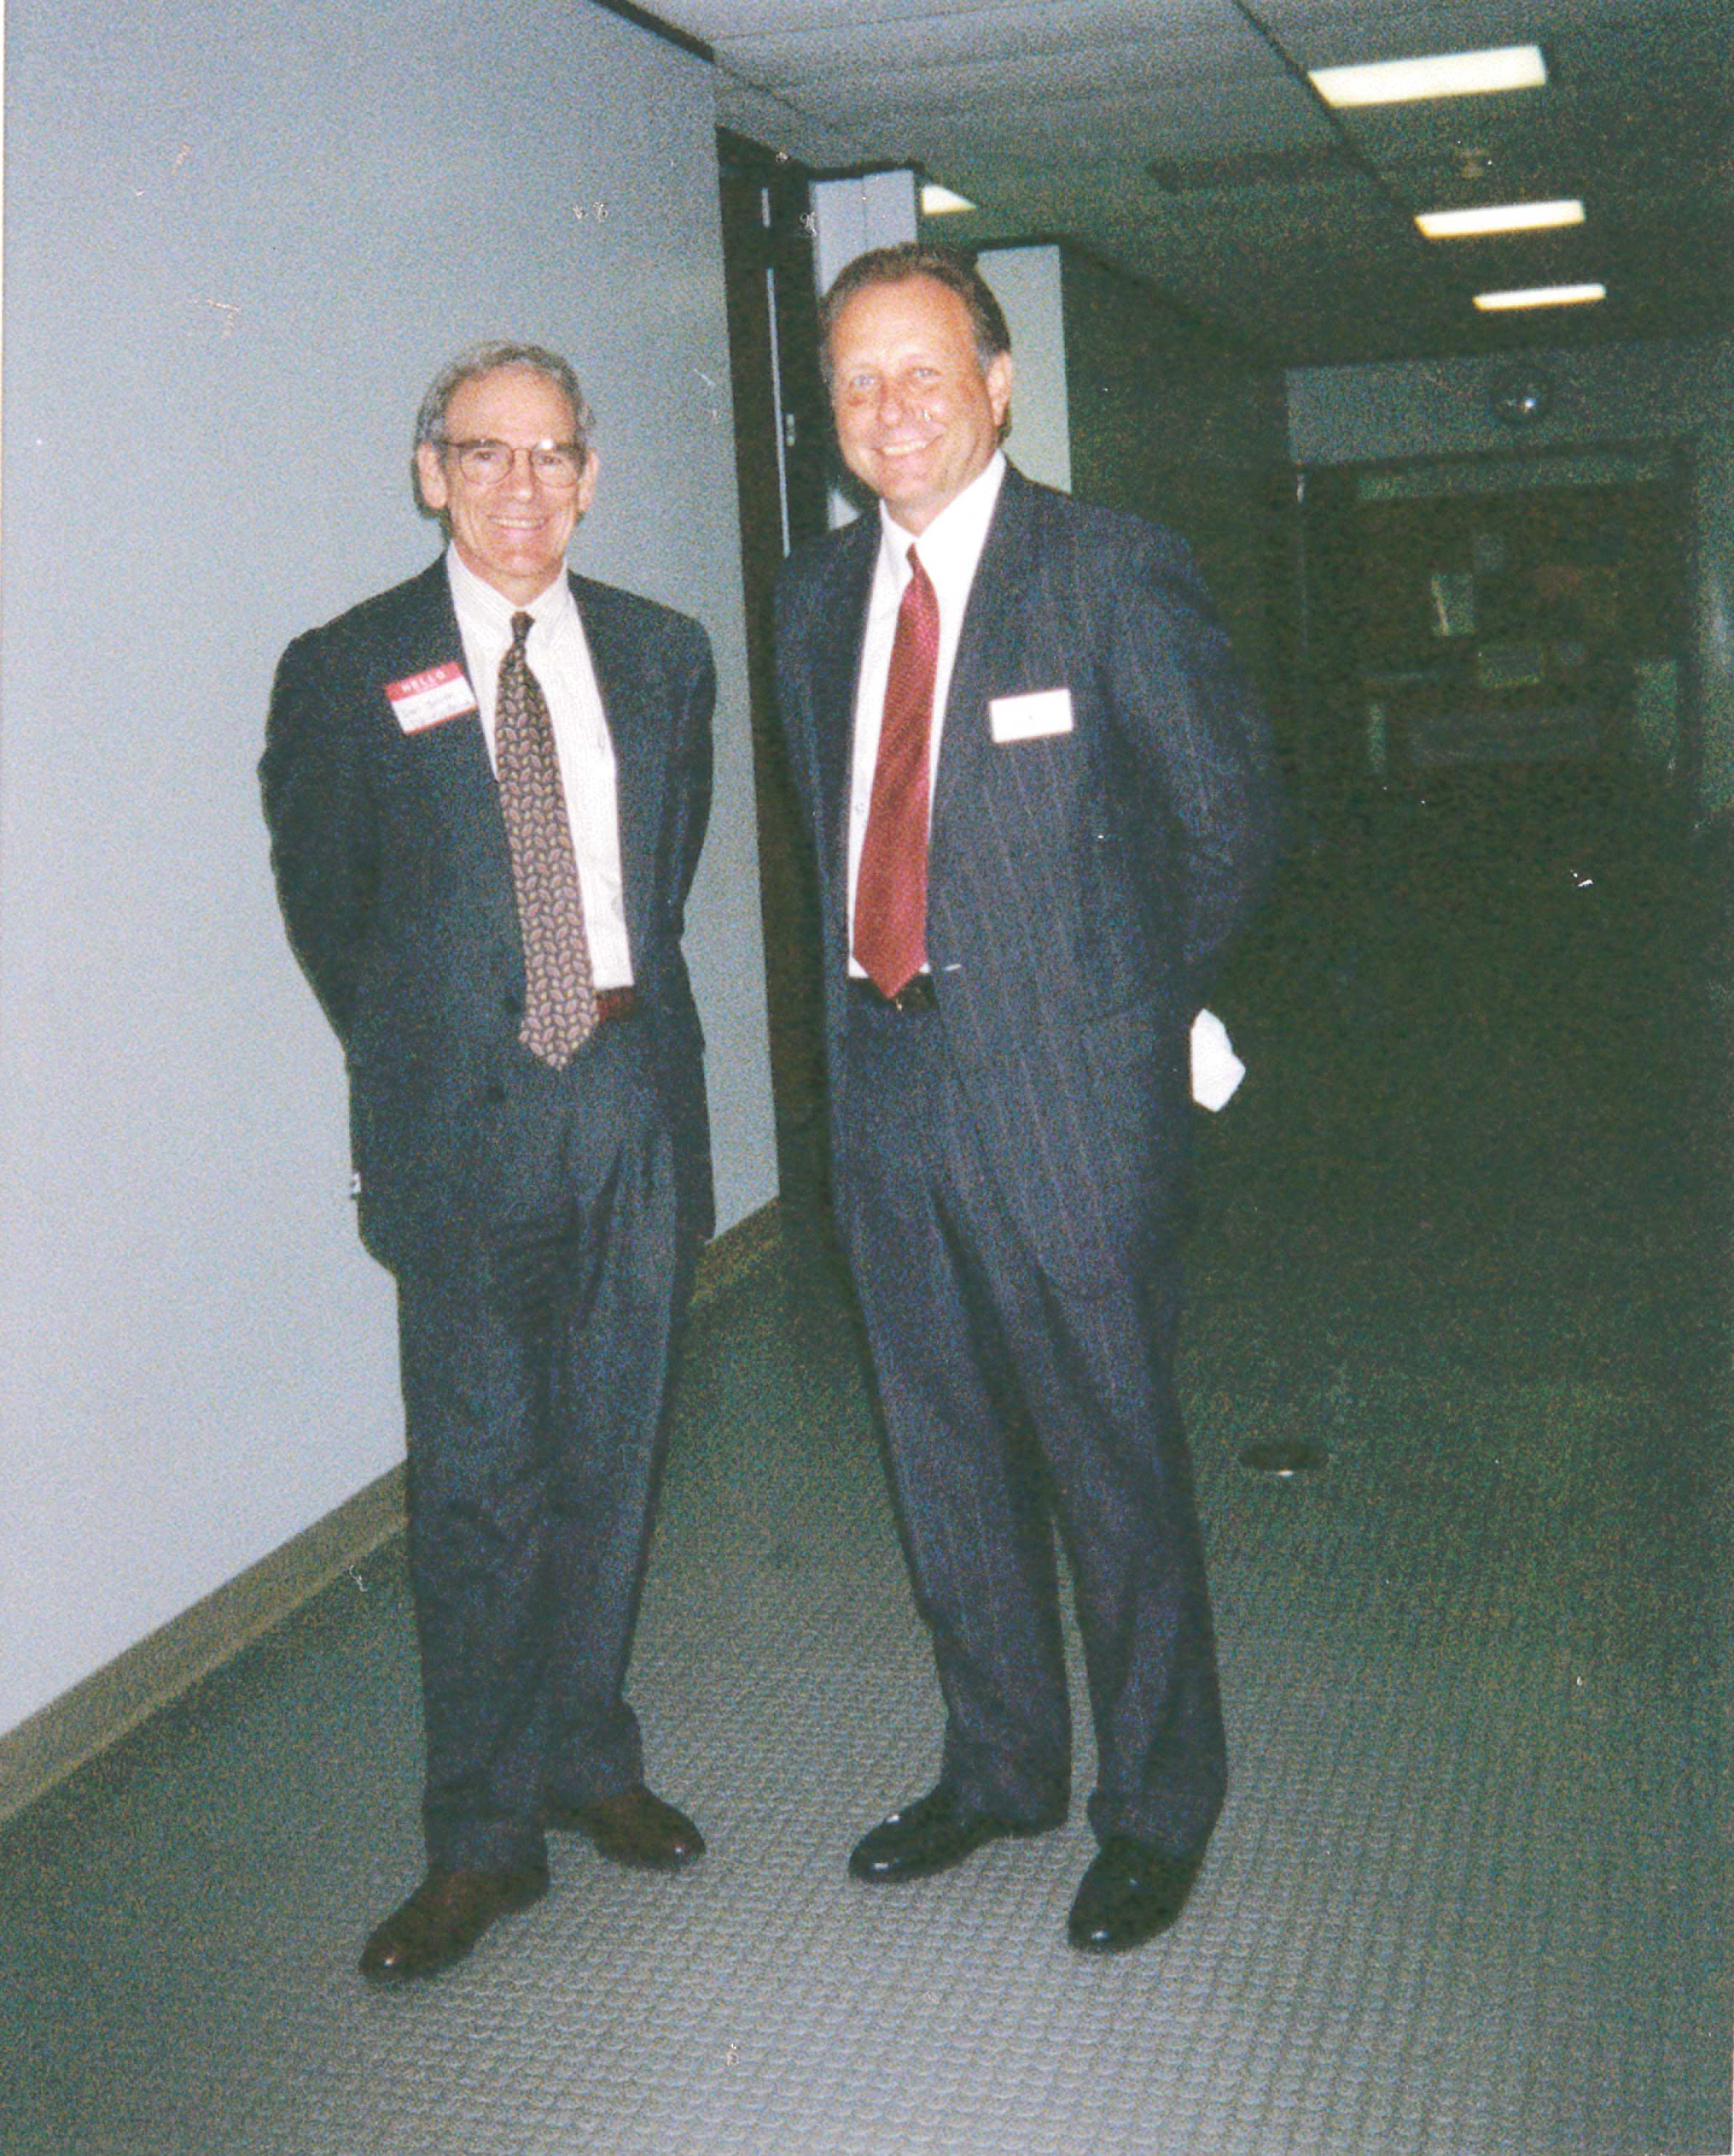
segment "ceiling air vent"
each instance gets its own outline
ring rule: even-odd
[[[1146,165],[1147,174],[1169,193],[1225,192],[1263,187],[1296,186],[1327,180],[1354,169],[1353,162],[1340,145],[1330,144],[1239,153],[1192,161],[1159,158]]]

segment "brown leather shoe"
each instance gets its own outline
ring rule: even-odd
[[[551,1804],[544,1810],[543,1825],[558,1830],[575,1830],[586,1835],[602,1855],[617,1862],[632,1866],[666,1871],[680,1868],[703,1856],[706,1843],[695,1824],[677,1809],[658,1798],[642,1784],[637,1784],[594,1803],[573,1805]]]
[[[361,1974],[373,1979],[396,1981],[431,1975],[461,1959],[497,1918],[534,1902],[546,1892],[549,1879],[544,1868],[537,1865],[501,1872],[431,1867],[419,1886],[369,1937],[360,1961]]]

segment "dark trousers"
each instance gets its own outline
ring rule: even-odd
[[[839,1214],[862,1304],[883,1414],[890,1471],[918,1608],[931,1633],[947,1717],[941,1775],[966,1804],[1034,1825],[1063,1816],[1070,1788],[1070,1723],[1051,1522],[1058,1526],[1073,1573],[1099,1758],[1089,1816],[1098,1835],[1132,1834],[1176,1856],[1202,1849],[1222,1802],[1227,1768],[1213,1642],[1191,1468],[1170,1368],[1182,1293],[1174,1253],[1133,1253],[1089,1295],[1062,1294],[1042,1272],[1005,1204],[946,1054],[939,1015],[854,1009],[846,1037],[837,1169]]]
[[[542,1860],[544,1804],[594,1800],[642,1779],[641,1731],[622,1691],[651,1526],[678,1326],[691,1283],[691,1253],[678,1247],[672,1145],[656,1108],[641,1028],[631,1020],[602,1029],[564,1073],[522,1070],[491,1140],[486,1183],[499,1205],[488,1226],[459,1223],[426,1267],[399,1275],[399,1326],[408,1435],[410,1565],[422,1665],[427,1766],[424,1816],[430,1863],[495,1870]]]

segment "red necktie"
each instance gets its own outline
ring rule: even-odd
[[[939,628],[937,595],[912,545],[908,557],[912,573],[901,602],[891,656],[867,824],[858,865],[853,941],[854,954],[882,994],[895,997],[925,962],[929,746]]]

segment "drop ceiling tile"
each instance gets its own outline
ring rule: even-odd
[[[1448,265],[1421,244],[1408,219],[1415,208],[1543,192],[1583,194],[1593,239],[1606,246],[1647,335],[1675,305],[1695,335],[1734,320],[1734,282],[1711,273],[1734,252],[1731,0],[1253,0],[1274,49],[1229,0],[1099,0],[1099,5],[920,5],[918,0],[674,0],[661,13],[718,48],[718,114],[728,123],[817,165],[915,162],[984,206],[949,233],[957,239],[1063,234],[1153,277],[1165,262],[1202,313],[1259,327],[1279,351],[1326,358],[1428,352],[1436,339],[1525,341],[1525,324],[1459,321],[1469,256]],[[1329,115],[1281,56],[1302,65],[1536,39],[1548,52],[1553,80],[1538,93]],[[1341,143],[1371,171],[1299,184],[1294,171],[1234,187],[1192,186],[1203,172],[1248,179],[1236,162],[1259,153],[1306,155]],[[1154,159],[1173,162],[1185,191],[1166,194],[1147,172]],[[1510,259],[1554,260],[1562,250],[1528,246]],[[1606,332],[1575,322],[1571,333],[1596,339]]]

